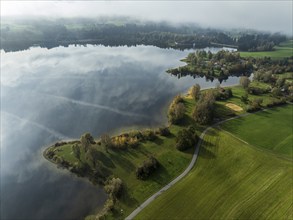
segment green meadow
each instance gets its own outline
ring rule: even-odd
[[[240,55],[243,57],[253,57],[257,58],[266,57],[270,57],[273,59],[280,59],[293,56],[293,40],[289,40],[291,41],[284,42],[279,45],[280,46],[275,46],[273,51],[255,52],[240,52]]]
[[[229,121],[221,126],[224,129],[232,133],[238,137],[251,144],[255,146],[270,150],[274,152],[289,156],[291,159],[293,156],[293,151],[292,147],[293,139],[293,135],[292,133],[293,129],[292,120],[293,109],[292,105],[286,105],[288,106],[269,109],[261,112],[244,117]]]
[[[232,136],[224,130],[215,129],[211,129],[204,138],[204,142],[200,150],[199,158],[195,166],[192,170],[184,179],[164,193],[138,214],[135,219],[217,219],[292,219],[292,194],[293,162],[279,158],[272,154],[257,150],[254,146],[247,144]]]

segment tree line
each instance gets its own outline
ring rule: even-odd
[[[194,47],[198,48],[202,48],[218,44],[233,45],[243,51],[272,50],[272,47],[287,39],[285,36],[278,34],[263,34],[256,32],[252,35],[242,35],[236,38],[221,30],[200,28],[194,25],[186,25],[176,26],[166,23],[162,23],[147,22],[141,23],[136,21],[124,19],[108,22],[104,19],[68,19],[50,20],[38,20],[26,19],[9,21],[5,23],[5,18],[1,28],[1,49],[8,51],[23,50],[35,45],[50,48],[55,47],[60,45],[65,46],[72,44],[101,44],[109,46],[131,45],[152,45],[163,48],[168,48],[185,49]],[[21,28],[15,29],[14,23]]]

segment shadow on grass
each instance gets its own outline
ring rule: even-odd
[[[129,190],[126,185],[125,187],[122,194],[120,199],[119,200],[125,204],[130,207],[134,207],[140,204],[139,203],[129,192]]]
[[[103,164],[104,165],[109,168],[115,168],[115,166],[111,159],[102,152],[98,151],[98,160],[102,162]]]
[[[112,160],[114,161],[125,170],[129,172],[133,171],[135,168],[135,167],[132,162],[131,162],[122,155],[124,154],[119,154],[119,150],[118,152],[112,153],[111,156]]]
[[[215,130],[211,129],[208,131],[208,135],[210,136],[214,136],[218,134],[217,133]],[[204,139],[202,144],[206,143],[205,142],[205,141]]]
[[[161,145],[165,142],[161,139],[163,138],[156,137],[155,140],[151,141],[154,143],[158,145]]]
[[[204,146],[203,148],[202,146],[199,152],[199,157],[201,157],[207,159],[215,159],[216,157],[216,155],[210,150],[208,148],[216,146],[213,144],[209,142],[205,141],[203,142]]]
[[[185,114],[184,118],[180,120],[181,121],[177,124],[180,126],[184,127],[188,127],[189,125],[193,125],[194,123],[194,121],[192,117],[188,115]]]
[[[164,184],[168,182],[169,181],[165,181],[170,179],[170,175],[168,171],[165,167],[160,164],[158,169],[154,171],[149,178],[150,181],[153,181],[160,184]]]

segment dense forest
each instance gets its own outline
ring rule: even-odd
[[[125,45],[129,46],[138,45],[152,45],[163,48],[174,48],[178,49],[197,48],[201,48],[211,46],[225,46],[234,47],[244,51],[265,51],[272,50],[274,46],[286,40],[286,36],[278,34],[273,34],[253,32],[248,33],[240,32],[240,33],[224,31],[210,28],[205,29],[193,24],[182,24],[177,26],[164,22],[157,23],[151,22],[144,22],[127,18],[100,18],[94,19],[78,18],[56,19],[54,20],[22,18],[17,19],[3,18],[1,22],[1,49],[8,51],[24,50],[32,46],[38,46],[50,48],[61,45],[66,46],[70,44],[100,44],[110,46],[114,46]]]

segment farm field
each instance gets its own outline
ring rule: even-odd
[[[293,139],[292,130],[293,130],[292,121],[292,114],[293,112],[292,105],[287,105],[287,106],[269,109],[265,111],[259,112],[255,114],[250,115],[246,117],[240,118],[226,122],[221,127],[247,142],[255,146],[270,150],[274,152],[289,156],[291,159],[293,155],[292,143]]]
[[[252,146],[243,142],[232,136],[225,131],[217,129],[211,129],[204,138],[204,143],[200,150],[199,158],[196,165],[187,177],[164,193],[143,210],[135,219],[292,219],[292,188],[293,166],[292,162],[278,158],[271,154],[257,150]]]
[[[287,57],[293,56],[293,40],[289,40],[291,41],[284,42],[279,45],[274,47],[275,50],[273,51],[255,52],[240,52],[240,55],[243,57],[253,57],[257,58],[264,57],[270,57],[273,59],[279,59]]]

